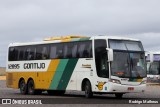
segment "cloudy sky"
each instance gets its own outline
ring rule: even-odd
[[[136,38],[140,39],[143,43],[146,51],[160,51],[160,0],[0,0],[0,41],[1,39],[0,46],[0,66],[5,66],[6,60],[7,51],[7,47],[9,43],[17,42],[21,42],[36,41],[41,40],[44,38],[52,36],[65,35],[86,35],[90,36],[99,35],[115,35]]]

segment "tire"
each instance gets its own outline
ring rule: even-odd
[[[25,79],[21,80],[19,84],[20,92],[20,93],[24,95],[27,94],[27,85],[25,84],[25,80],[23,80]]]
[[[123,97],[123,93],[118,93],[114,95],[116,96],[115,97],[119,99],[121,99]]]
[[[33,95],[37,93],[36,92],[34,82],[33,80],[29,80],[28,85],[28,93],[29,95]]]
[[[87,98],[91,98],[93,95],[92,88],[91,90],[91,85],[89,81],[86,81],[85,88],[85,97]]]

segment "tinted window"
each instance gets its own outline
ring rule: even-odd
[[[50,47],[50,58],[63,58],[63,45],[61,44],[51,44]]]
[[[77,57],[82,58],[91,58],[92,56],[92,46],[91,41],[86,41],[88,42],[81,42],[77,43],[80,44],[78,46],[78,50]]]
[[[36,60],[44,60],[49,58],[49,49],[48,45],[40,45],[36,47]]]
[[[64,46],[64,58],[75,58],[77,53],[77,44],[75,43],[65,43]]]
[[[34,60],[35,58],[35,46],[27,46],[25,50],[25,60]]]
[[[18,52],[17,48],[13,47],[10,47],[9,50],[9,61],[16,61],[18,57]]]
[[[18,47],[18,60],[24,60],[24,47]]]

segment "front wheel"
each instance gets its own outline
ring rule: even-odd
[[[91,85],[89,81],[87,81],[85,85],[85,97],[87,98],[91,98],[93,95],[92,88],[91,90]]]
[[[115,98],[120,98],[120,100],[123,96],[123,93],[118,93],[114,95],[117,97]]]

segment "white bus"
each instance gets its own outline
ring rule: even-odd
[[[160,52],[151,52],[147,55],[146,59],[147,63],[147,81],[150,83],[160,83]]]
[[[127,93],[131,93],[144,92],[146,87],[146,82],[147,78],[145,57],[145,53],[141,41],[135,39],[118,37],[100,36],[91,37],[77,36],[68,36],[64,37],[56,37],[45,39],[46,40],[41,42],[23,43],[14,43],[10,44],[8,49],[7,72],[7,87],[20,89],[21,94],[39,94],[43,91],[46,91],[50,94],[64,94],[66,90],[70,90],[85,91],[85,96],[88,98],[92,97],[93,94],[115,94],[115,97],[122,98],[123,94]]]

